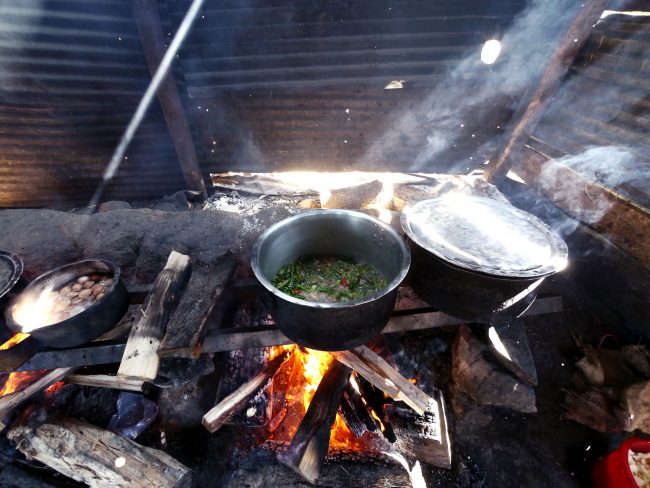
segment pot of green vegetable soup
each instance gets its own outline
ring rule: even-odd
[[[304,213],[282,220],[265,231],[256,242],[251,253],[251,265],[256,277],[267,292],[269,311],[283,333],[300,345],[319,350],[344,350],[364,344],[381,332],[391,316],[394,307],[398,286],[407,274],[410,264],[410,252],[401,237],[391,227],[376,219],[360,212],[345,210],[317,210]]]

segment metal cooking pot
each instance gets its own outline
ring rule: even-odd
[[[252,249],[251,264],[256,277],[266,290],[269,310],[278,326],[286,335],[297,343],[310,348],[324,350],[344,350],[364,344],[381,332],[391,316],[397,294],[397,288],[408,272],[410,263],[410,253],[402,238],[391,227],[376,219],[360,212],[345,210],[316,210],[287,218],[269,228],[259,238]],[[387,287],[364,299],[349,302],[325,303],[304,300],[287,295],[274,286],[271,281],[282,266],[292,263],[303,255],[342,255],[370,265],[380,272],[388,283]]]
[[[401,215],[401,224],[410,241],[414,264],[411,277],[412,286],[420,296],[439,310],[462,319],[489,322],[492,315],[509,309],[533,293],[546,277],[563,269],[567,263],[568,249],[563,240],[543,222],[532,215],[506,203],[483,197],[450,194],[443,197],[417,202],[407,207]]]
[[[128,295],[127,290],[122,280],[119,266],[110,261],[102,259],[88,259],[66,265],[42,274],[33,280],[14,300],[11,306],[5,311],[6,324],[15,332],[23,332],[23,326],[28,324],[19,324],[14,320],[13,315],[14,308],[23,300],[37,298],[45,289],[56,289],[81,276],[94,273],[112,274],[113,282],[102,298],[81,312],[63,321],[29,331],[32,336],[47,345],[57,348],[73,347],[92,341],[116,325],[125,313],[128,307]]]

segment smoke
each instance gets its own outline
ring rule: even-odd
[[[478,112],[508,101],[512,102],[511,110],[516,110],[520,96],[540,78],[549,56],[559,36],[563,35],[580,5],[572,0],[532,0],[529,6],[514,19],[510,27],[501,38],[502,54],[495,64],[488,66],[480,62],[481,46],[467,52],[464,58],[430,93],[418,107],[409,109],[396,117],[396,121],[382,137],[371,145],[358,164],[365,165],[373,161],[386,160],[385,155],[395,147],[407,145],[419,148],[411,171],[426,171],[438,155],[449,149],[462,137],[472,137],[463,128],[471,123]]]
[[[575,185],[575,179],[566,177],[566,168],[573,170],[589,181],[605,189],[624,191],[623,186],[650,180],[650,167],[640,162],[638,156],[627,148],[615,146],[604,147],[592,147],[577,155],[548,161],[544,165],[536,183],[544,193],[552,195],[554,201],[558,202],[580,220],[589,225],[597,224],[613,205],[613,200],[607,191],[590,191],[588,186]],[[575,230],[576,222],[566,222],[560,230],[565,235]]]

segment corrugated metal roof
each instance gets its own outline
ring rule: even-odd
[[[224,89],[233,90],[337,86],[345,88],[351,84],[383,88],[388,81],[405,77],[430,84],[470,46],[478,46],[501,31],[525,4],[525,0],[489,1],[449,0],[433,2],[427,0],[377,1],[298,2],[270,0],[259,2],[244,1],[238,2],[208,0],[182,52],[185,75],[191,97],[202,98],[220,94]],[[187,0],[169,0],[171,15],[177,21],[188,5]]]
[[[650,147],[650,68],[650,18],[619,15],[611,15],[600,21],[594,29],[587,44],[580,53],[561,89],[545,114],[529,142],[529,146],[550,157],[580,154],[588,148],[596,146],[621,146],[627,148],[637,159],[638,174],[643,176],[626,182],[618,190],[645,204],[650,207]]]
[[[190,99],[188,107],[196,129],[198,149],[205,169],[214,172],[233,170],[340,170],[353,168],[371,170],[409,170],[426,135],[416,144],[412,141],[398,140],[377,158],[368,158],[366,153],[373,143],[387,134],[393,121],[410,108],[417,107],[431,90],[471,52],[478,53],[485,40],[499,36],[528,2],[524,0],[493,1],[447,0],[433,2],[426,0],[378,1],[350,0],[333,2],[276,0],[250,1],[208,0],[181,54],[181,61]],[[506,103],[477,115],[467,128],[467,136],[434,162],[436,171],[473,169],[475,161],[468,159],[499,131],[495,128],[511,116]],[[189,2],[185,0],[167,0],[172,20],[177,24]],[[406,80],[407,90],[384,90],[391,80]]]
[[[87,202],[99,181],[114,148],[150,78],[128,0],[30,0],[0,3],[0,206],[42,206],[60,203],[79,204]],[[107,192],[106,198],[139,199],[153,198],[184,188],[184,181],[159,107],[156,101],[127,153],[127,158]]]

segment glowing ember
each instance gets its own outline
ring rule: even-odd
[[[26,339],[29,335],[30,334],[21,333],[17,333],[4,343],[5,344],[0,345],[0,350],[6,350],[20,343]]]
[[[48,387],[44,392],[48,395],[52,395],[54,394],[65,386],[65,384],[62,380],[58,382],[54,383]]]

